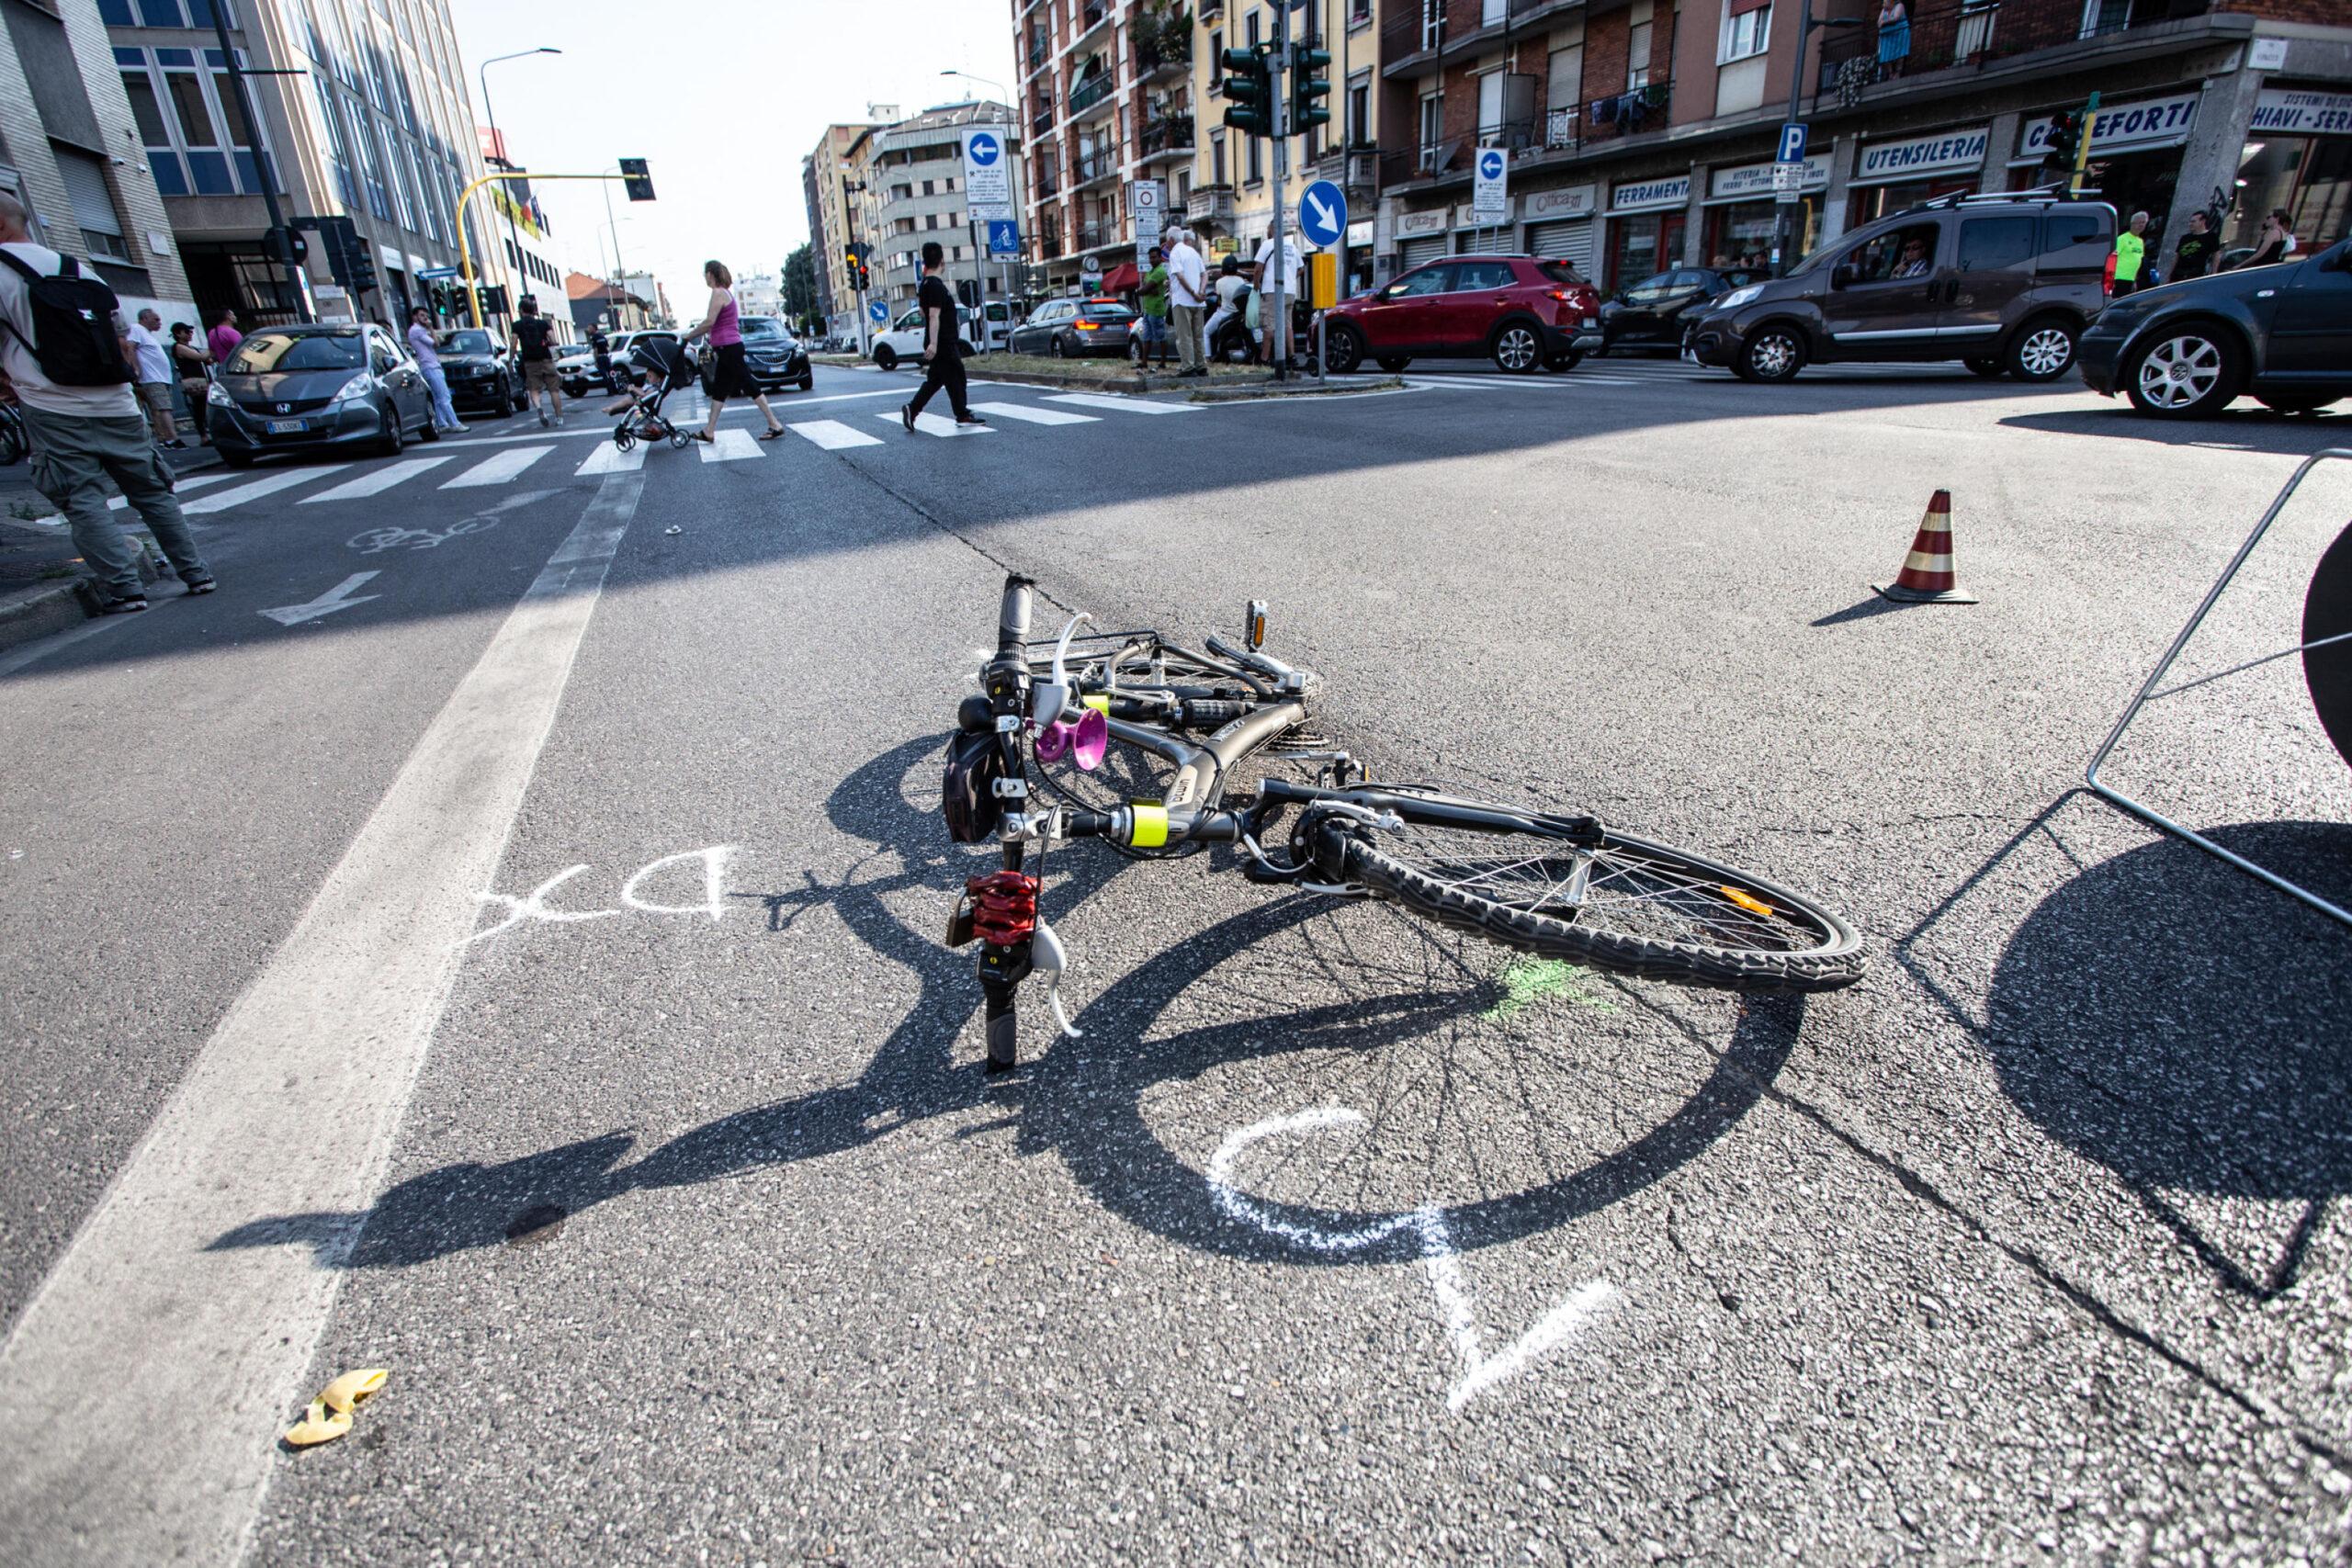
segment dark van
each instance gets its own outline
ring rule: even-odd
[[[1787,381],[1809,362],[1960,361],[1978,374],[2047,382],[2068,371],[2084,325],[2102,309],[2104,266],[2117,231],[2116,211],[2105,202],[2064,198],[2054,192],[1945,197],[1852,230],[1800,262],[1787,276],[1730,291],[1693,325],[1688,344],[1697,360],[1758,381]]]

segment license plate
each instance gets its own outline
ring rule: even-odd
[[[1588,317],[1582,320],[1582,327],[1587,330],[1596,329],[1598,325],[1596,318]]]
[[[309,427],[309,421],[302,419],[274,420],[267,423],[266,429],[269,434],[287,434],[305,433]]]

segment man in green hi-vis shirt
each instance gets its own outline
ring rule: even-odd
[[[2115,298],[2121,298],[2134,291],[2140,283],[2144,263],[2146,247],[2143,236],[2151,217],[2143,210],[2132,213],[2127,229],[2117,236],[2114,250],[2115,265],[2113,271],[2111,295]]]

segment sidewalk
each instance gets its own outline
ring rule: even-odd
[[[62,519],[32,485],[28,460],[0,470],[0,650],[62,630],[87,618],[85,610],[74,592],[74,582],[83,575],[79,556]],[[209,446],[164,454],[178,474],[218,466],[219,457]],[[136,538],[145,538],[134,513],[122,513],[123,524]],[[159,559],[150,541],[149,556]]]

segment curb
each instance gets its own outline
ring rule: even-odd
[[[28,593],[10,604],[0,604],[0,651],[71,628],[88,618],[86,610],[77,597],[74,581],[68,581]]]
[[[1366,392],[1403,389],[1402,378],[1394,377],[1368,383],[1334,385],[1326,383],[1295,384],[1268,384],[1224,389],[1207,388],[1193,389],[1189,400],[1198,403],[1207,403],[1301,397],[1354,395]]]

